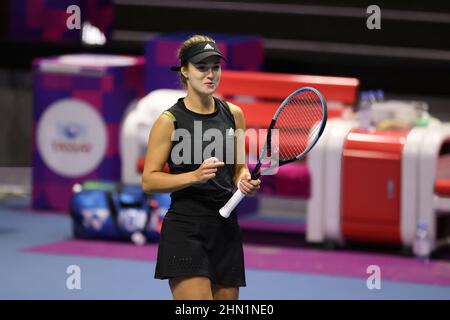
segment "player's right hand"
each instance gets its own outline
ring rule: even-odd
[[[216,176],[217,168],[225,166],[224,162],[219,161],[216,157],[211,157],[211,158],[205,159],[198,169],[194,171],[194,176],[197,183],[204,183],[211,179],[212,179]]]

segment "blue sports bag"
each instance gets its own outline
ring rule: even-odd
[[[145,195],[140,186],[135,186],[121,185],[113,182],[103,181],[87,181],[82,185],[78,185],[74,186],[74,192],[71,199],[70,209],[73,225],[73,233],[75,238],[86,239],[98,239],[111,240],[132,241],[137,244],[143,244],[147,242],[153,242],[158,240],[160,228],[158,222],[160,220],[161,212],[158,201],[156,201],[150,196]]]

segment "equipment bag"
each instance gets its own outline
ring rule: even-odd
[[[82,185],[78,185],[74,186],[74,192],[71,199],[70,209],[73,225],[73,231],[75,238],[132,241],[137,244],[143,244],[147,242],[157,241],[159,238],[159,227],[154,223],[150,223],[152,219],[152,214],[157,204],[149,197],[144,194],[140,186],[130,186],[117,184],[113,182],[103,181],[87,181]]]

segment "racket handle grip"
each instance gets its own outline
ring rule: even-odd
[[[246,195],[239,190],[241,189],[238,189],[234,194],[228,201],[219,211],[220,215],[225,218],[228,218],[231,213],[233,210],[240,202],[245,196]]]

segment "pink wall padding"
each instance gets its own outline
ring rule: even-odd
[[[273,175],[266,175],[261,177],[261,188],[259,192],[263,194],[274,195],[287,197],[310,198],[311,178],[308,167],[304,164],[294,163],[290,163],[278,168],[278,172]],[[250,173],[253,169],[255,165],[249,165]]]

